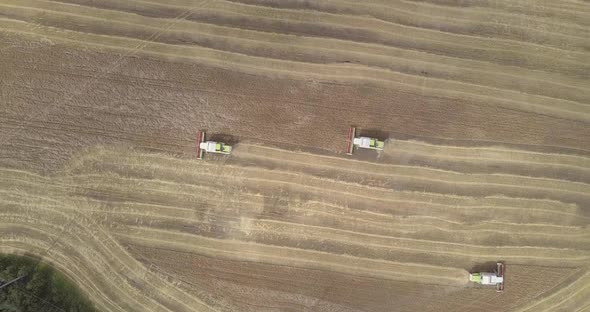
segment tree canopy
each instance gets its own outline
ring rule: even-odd
[[[0,255],[0,286],[20,276],[26,276],[12,284],[0,289],[0,311],[15,312],[93,312],[97,311],[91,303],[71,280],[48,265],[30,257],[10,255]]]

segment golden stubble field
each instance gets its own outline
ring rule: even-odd
[[[587,311],[590,303],[590,126],[589,39],[590,7],[585,1],[298,1],[248,0],[234,1],[60,0],[0,0],[0,251],[39,255],[72,277],[103,311],[471,311]],[[382,154],[360,153],[347,159],[342,152],[349,124],[390,138]],[[203,128],[238,145],[230,158],[194,159],[195,132]],[[507,262],[506,292],[501,293],[466,283],[468,272],[499,260]]]

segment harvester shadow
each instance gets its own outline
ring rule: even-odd
[[[358,127],[356,127],[356,135],[357,137],[364,136],[374,138],[381,140],[386,140],[390,138],[390,133],[382,130],[376,129],[370,129]]]
[[[477,272],[495,272],[497,269],[497,261],[490,261],[482,263],[478,263],[471,267],[470,271],[468,271],[472,273]]]
[[[222,142],[228,145],[233,146],[239,143],[239,141],[240,141],[238,137],[233,135],[222,133],[215,133],[211,134],[208,134],[206,139],[207,141],[211,141]]]

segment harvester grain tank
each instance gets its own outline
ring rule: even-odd
[[[502,292],[504,289],[504,284],[505,264],[498,262],[497,265],[497,269],[493,272],[487,272],[469,273],[469,281],[477,283],[482,285],[491,286],[495,286],[498,292]]]
[[[202,159],[205,153],[211,153],[224,154],[229,155],[232,150],[232,146],[226,144],[222,142],[210,141],[206,141],[206,135],[204,131],[197,131],[197,138],[196,153],[198,159]]]
[[[352,155],[355,148],[361,148],[377,150],[384,150],[384,141],[375,138],[360,136],[362,137],[356,137],[357,133],[357,129],[354,127],[350,127],[347,140],[346,151],[347,155]]]

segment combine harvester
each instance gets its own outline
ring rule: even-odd
[[[384,150],[384,141],[379,140],[375,138],[365,137],[356,137],[356,133],[357,131],[355,127],[350,127],[348,136],[347,141],[346,150],[346,154],[352,155],[355,147],[360,148],[372,149],[377,150]]]
[[[495,272],[469,273],[469,280],[482,285],[495,286],[497,292],[502,292],[504,289],[504,282],[505,264],[498,262],[497,265],[497,269]]]
[[[196,148],[197,158],[202,159],[205,152],[210,153],[215,153],[228,155],[232,152],[232,147],[221,142],[211,141],[205,141],[205,131],[197,131],[197,141]]]

